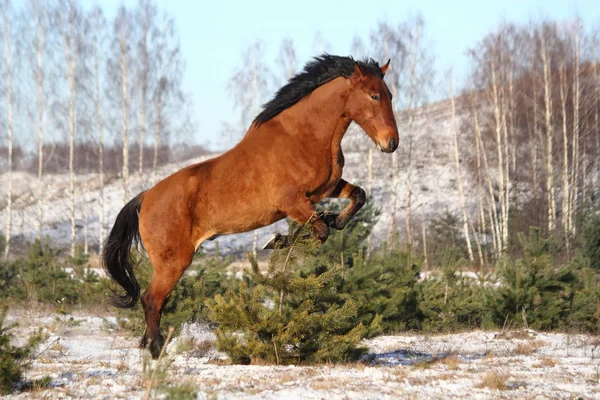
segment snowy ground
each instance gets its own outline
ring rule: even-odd
[[[365,342],[370,354],[364,362],[346,365],[296,366],[228,365],[226,358],[211,346],[214,336],[204,326],[186,326],[181,336],[175,339],[168,348],[168,355],[161,365],[169,364],[166,374],[157,373],[155,377],[159,387],[158,398],[179,397],[196,393],[198,399],[218,398],[275,399],[386,399],[396,398],[417,399],[467,398],[474,399],[508,398],[515,399],[600,399],[600,338],[575,334],[549,334],[530,331],[512,332],[472,332],[437,336],[410,334],[379,337]],[[68,316],[29,310],[13,310],[10,318],[19,322],[18,337],[23,338],[38,326],[44,327],[49,336],[27,377],[38,378],[47,375],[52,377],[51,388],[12,395],[7,398],[95,398],[144,398],[145,392],[143,367],[145,356],[137,347],[138,340],[116,329],[114,316],[76,313]]]

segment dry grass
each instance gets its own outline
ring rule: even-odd
[[[518,344],[516,348],[513,351],[514,354],[519,355],[530,355],[539,348],[543,346],[543,343],[538,341],[532,341],[534,342],[526,343],[522,343]]]
[[[231,360],[228,358],[224,359],[220,358],[214,358],[207,361],[207,364],[213,365],[224,366],[228,366],[233,364]]]
[[[500,333],[496,335],[495,334],[495,339],[499,339],[510,340],[514,339],[527,340],[531,340],[535,338],[535,334],[531,333],[530,331],[522,330],[520,331],[508,331]]]
[[[313,389],[318,390],[330,391],[336,388],[344,387],[346,389],[350,389],[355,382],[346,379],[342,379],[335,377],[318,377],[310,382],[310,385]]]
[[[458,359],[456,354],[451,354],[441,359],[441,363],[447,366],[449,370],[456,370],[459,368],[460,362]]]
[[[507,382],[510,376],[506,373],[500,372],[489,372],[484,375],[480,384],[476,387],[483,388],[488,388],[498,390],[507,390]]]
[[[428,383],[429,381],[430,380],[421,376],[411,376],[413,377],[408,377],[405,379],[409,382],[408,383],[414,386],[420,386]]]
[[[406,369],[402,367],[398,366],[394,367],[392,367],[388,370],[389,374],[389,375],[386,376],[385,380],[388,382],[400,383],[402,382],[407,378],[408,374]]]
[[[548,367],[552,368],[552,367],[556,366],[557,362],[553,359],[549,357],[544,357],[546,358],[542,359],[540,365],[543,367]]]

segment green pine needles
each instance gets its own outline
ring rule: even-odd
[[[251,270],[238,292],[230,291],[224,296],[217,295],[214,300],[207,301],[209,319],[218,324],[216,331],[218,348],[228,354],[235,363],[305,364],[309,363],[350,361],[358,358],[365,351],[357,346],[368,330],[357,318],[357,308],[355,303],[337,289],[341,276],[341,266],[302,270],[301,261],[315,256],[319,246],[317,242],[309,238],[305,228],[300,229],[292,228],[298,232],[292,236],[290,247],[273,251],[267,271],[261,271],[255,259],[250,255]]]

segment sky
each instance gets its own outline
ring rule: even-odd
[[[435,0],[348,0],[340,1],[318,0],[284,1],[236,0],[191,1],[186,0],[157,0],[158,7],[165,10],[174,18],[181,42],[181,48],[187,65],[183,81],[184,89],[191,94],[198,130],[194,139],[196,143],[206,144],[213,148],[227,148],[234,144],[223,143],[221,129],[223,121],[234,123],[239,120],[239,112],[234,109],[234,102],[226,87],[236,68],[242,65],[242,51],[257,40],[262,40],[266,48],[265,64],[277,69],[276,58],[283,38],[291,38],[295,44],[297,57],[301,66],[320,51],[314,41],[318,31],[329,45],[329,53],[349,56],[352,39],[356,34],[367,44],[370,33],[381,20],[394,25],[420,12],[426,22],[425,34],[435,60],[435,70],[440,78],[452,67],[459,87],[467,79],[468,65],[467,50],[475,46],[478,41],[504,21],[526,22],[532,19],[548,18],[558,20],[570,19],[579,16],[588,28],[600,25],[600,0],[457,0],[451,1]],[[113,16],[122,0],[101,0],[100,4],[108,16]],[[84,0],[86,7],[95,4],[97,0]],[[134,6],[137,0],[126,0],[125,5]],[[442,98],[444,93],[435,93],[433,97]]]

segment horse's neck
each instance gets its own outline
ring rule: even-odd
[[[342,139],[350,124],[351,120],[344,115],[345,104],[347,95],[347,87],[345,78],[338,78],[318,88],[303,101],[297,104],[298,108],[295,113],[307,123],[304,124],[313,136],[324,145],[330,145],[337,149],[341,144]]]

